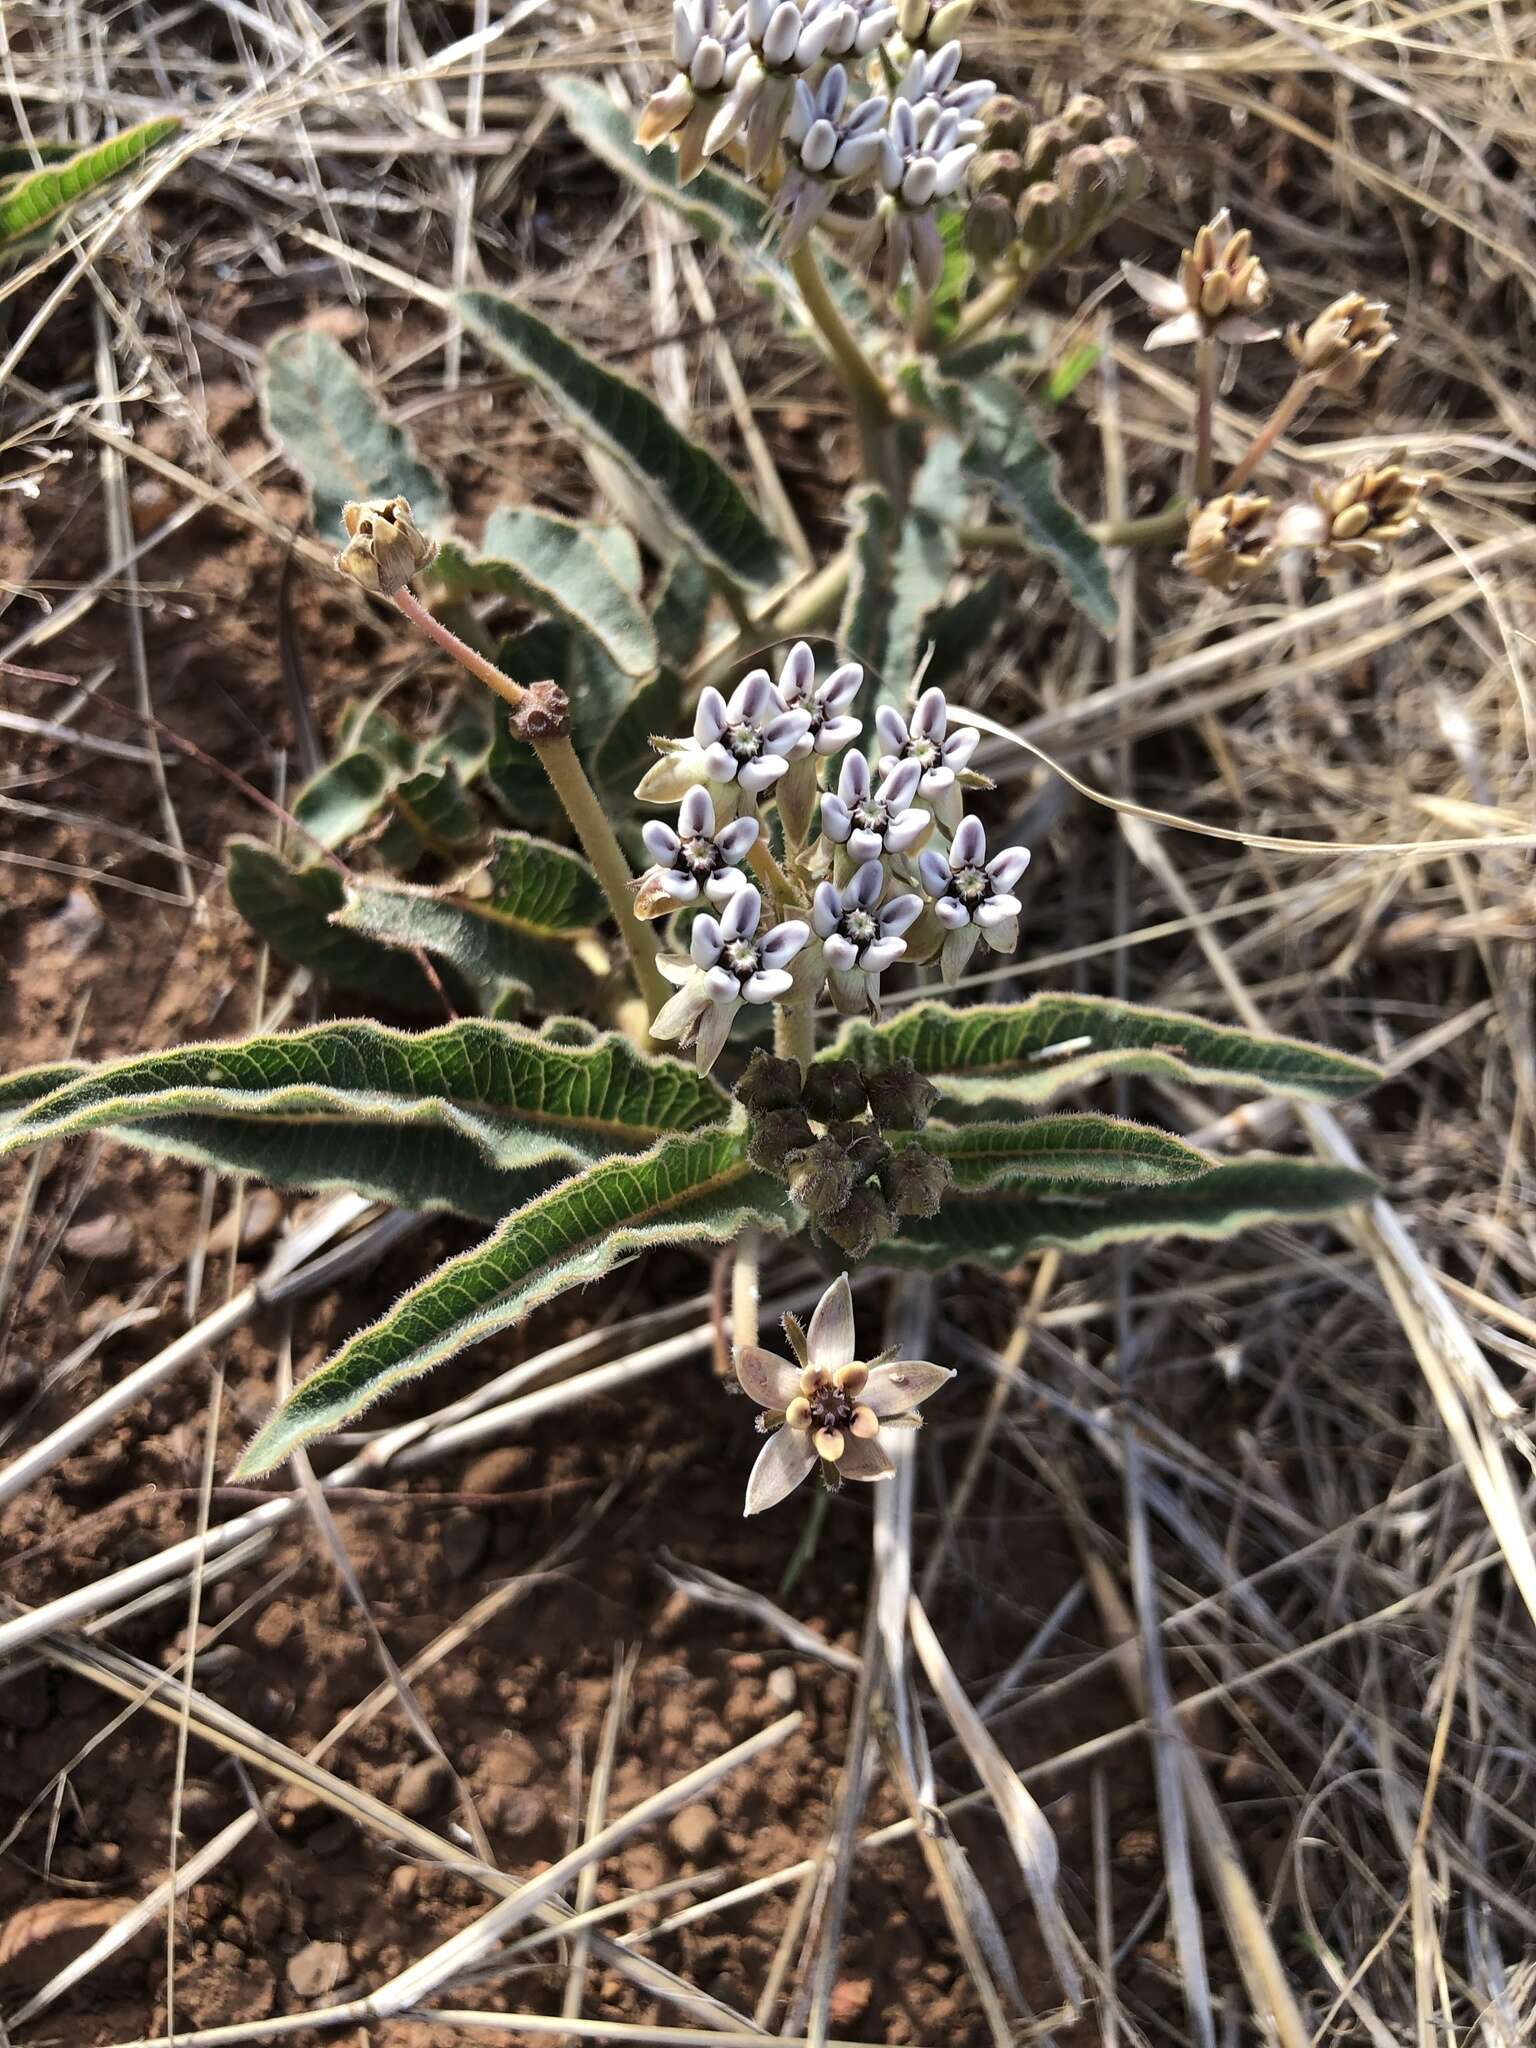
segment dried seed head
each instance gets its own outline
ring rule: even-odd
[[[1341,397],[1354,394],[1373,366],[1397,341],[1385,303],[1368,301],[1361,292],[1353,292],[1338,298],[1304,329],[1294,324],[1287,334],[1288,346],[1303,371],[1315,377],[1319,387]]]
[[[785,1163],[786,1182],[794,1197],[813,1219],[828,1228],[828,1219],[840,1212],[854,1190],[855,1168],[846,1151],[832,1136],[817,1140],[800,1152],[791,1154]]]
[[[953,1180],[953,1168],[948,1160],[927,1152],[922,1146],[910,1145],[892,1153],[880,1174],[881,1187],[895,1212],[902,1217],[929,1217],[938,1213],[945,1195]]]
[[[390,499],[347,503],[342,516],[349,539],[347,547],[336,557],[336,567],[370,591],[388,598],[407,586],[414,575],[429,566],[437,554],[437,544],[422,534],[412,519],[410,504],[402,495]]]
[[[917,1131],[923,1128],[939,1098],[939,1092],[930,1081],[918,1073],[911,1059],[894,1060],[884,1071],[866,1076],[866,1083],[871,1113],[882,1131]]]
[[[801,1099],[801,1071],[796,1061],[776,1057],[761,1049],[753,1051],[735,1091],[737,1098],[750,1112],[763,1112],[799,1107]]]
[[[1271,501],[1259,495],[1228,493],[1191,509],[1187,547],[1175,560],[1175,566],[1217,590],[1227,591],[1247,585],[1266,567],[1273,552],[1273,538],[1269,520]]]
[[[854,1261],[865,1257],[875,1244],[892,1233],[892,1217],[887,1202],[877,1187],[867,1183],[853,1189],[840,1209],[819,1221],[822,1231]]]
[[[810,1121],[799,1107],[754,1113],[750,1123],[747,1146],[748,1156],[752,1164],[765,1171],[782,1176],[786,1173],[791,1155],[802,1154],[817,1143]]]
[[[1269,279],[1253,249],[1249,230],[1232,230],[1230,214],[1224,209],[1198,231],[1191,247],[1183,252],[1175,279],[1166,278],[1135,264],[1123,267],[1137,294],[1164,317],[1144,344],[1149,349],[1189,343],[1215,337],[1234,343],[1271,339],[1276,331],[1258,319],[1270,297]]]
[[[821,1123],[846,1122],[861,1117],[868,1106],[864,1079],[857,1065],[850,1061],[821,1061],[811,1065],[801,1099],[807,1113]]]
[[[1377,574],[1386,571],[1394,545],[1417,529],[1420,500],[1436,479],[1408,476],[1399,465],[1365,466],[1334,482],[1314,485],[1310,501],[1287,507],[1276,523],[1276,544],[1313,549],[1318,573],[1329,577],[1352,565]]]

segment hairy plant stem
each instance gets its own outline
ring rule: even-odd
[[[813,1002],[809,996],[794,998],[778,1006],[775,1013],[775,1050],[778,1057],[797,1060],[803,1075],[807,1073],[815,1052],[815,1023]]]
[[[972,339],[995,319],[1010,309],[1024,287],[1026,280],[1022,271],[1009,269],[993,279],[961,313],[941,355],[946,354]]]
[[[748,1226],[737,1241],[732,1264],[730,1301],[731,1335],[733,1346],[756,1345],[759,1340],[760,1275],[762,1242],[759,1230],[754,1226]]]
[[[1296,377],[1231,473],[1226,488],[1234,492],[1242,488],[1317,387],[1315,377],[1303,372]]]
[[[1195,467],[1194,472],[1195,496],[1202,503],[1213,494],[1215,482],[1214,434],[1215,408],[1219,363],[1217,342],[1208,334],[1196,343]]]
[[[775,903],[781,906],[799,903],[799,894],[765,843],[761,832],[748,852],[747,859],[755,874],[767,889]]]
[[[851,398],[859,432],[866,476],[899,499],[903,492],[900,462],[894,434],[895,416],[887,383],[871,362],[830,293],[811,244],[806,241],[791,256],[790,267],[810,317],[820,333]]]
[[[631,870],[611,824],[567,735],[529,739],[596,876],[625,943],[639,991],[653,1015],[669,998],[670,990],[658,967],[656,935],[634,914]],[[529,693],[447,627],[420,603],[409,589],[401,589],[394,596],[395,607],[471,673],[515,709],[524,705]]]
[[[1088,522],[1087,532],[1103,546],[1132,547],[1154,547],[1174,544],[1184,538],[1187,521],[1187,502],[1178,498],[1157,512],[1129,519]],[[964,524],[956,529],[962,545],[997,552],[1028,555],[1033,551],[1018,529],[1005,523]]]

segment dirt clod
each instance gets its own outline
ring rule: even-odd
[[[348,1949],[340,1942],[315,1940],[309,1942],[289,1959],[286,1969],[288,1983],[297,1996],[305,2000],[321,1999],[343,1981],[349,1965]]]

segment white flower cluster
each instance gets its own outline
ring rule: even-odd
[[[728,13],[722,0],[674,0],[673,77],[650,99],[638,123],[637,138],[646,148],[670,139],[677,151],[679,181],[687,183],[714,154],[733,147],[749,176],[761,176],[782,144],[785,171],[774,202],[788,254],[798,248],[837,195],[873,189],[877,204],[857,247],[866,261],[883,245],[892,287],[910,262],[924,291],[935,289],[944,255],[934,208],[959,194],[984,129],[975,116],[994,91],[992,80],[958,81],[962,47],[952,34],[968,15],[973,0],[952,0],[936,8],[924,0],[746,0]],[[894,91],[876,89],[897,77]]]
[[[655,863],[636,884],[636,911],[648,919],[696,908],[686,954],[663,957],[662,968],[678,989],[652,1022],[653,1035],[690,1046],[704,1071],[715,1062],[741,1005],[815,1000],[824,989],[842,1014],[879,1016],[882,975],[899,960],[940,960],[944,981],[957,980],[978,942],[1002,952],[1016,946],[1021,905],[1014,891],[1030,860],[1025,848],[1007,848],[989,859],[981,822],[963,814],[964,789],[990,786],[968,766],[979,736],[968,726],[952,730],[943,690],[926,688],[907,717],[888,705],[875,712],[876,751],[859,750],[865,727],[851,709],[864,677],[860,664],[846,661],[818,679],[814,651],[803,641],[791,649],[776,678],[760,667],[726,696],[706,688],[688,738],[655,741],[660,758],[638,786],[640,800],[679,806],[676,827],[652,819],[642,835]],[[775,862],[757,806],[772,801],[784,827],[785,865]],[[842,754],[835,787],[824,786],[833,757]],[[767,898],[742,869],[744,862],[766,883]]]

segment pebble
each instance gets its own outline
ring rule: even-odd
[[[834,1984],[829,2001],[829,2020],[838,2027],[850,2027],[859,2021],[868,2010],[873,1994],[873,1981],[866,1977],[842,1977]]]
[[[539,1793],[529,1788],[494,1787],[479,1803],[482,1816],[489,1827],[510,1836],[525,1836],[533,1832],[545,1818],[545,1802]]]
[[[766,1683],[767,1694],[777,1705],[788,1707],[792,1705],[797,1695],[797,1680],[792,1667],[785,1665],[776,1668],[770,1673]]]
[[[508,1731],[486,1746],[480,1765],[482,1775],[491,1785],[518,1787],[529,1785],[542,1774],[541,1760],[535,1747],[527,1738]]]
[[[278,1600],[270,1603],[258,1616],[253,1625],[252,1636],[257,1647],[270,1654],[282,1650],[295,1634],[299,1626],[297,1615],[288,1603]]]
[[[701,1802],[685,1807],[673,1817],[668,1830],[671,1841],[680,1854],[694,1862],[703,1862],[719,1836],[719,1823],[713,1809]]]
[[[73,1225],[65,1233],[62,1245],[67,1255],[84,1260],[120,1261],[129,1258],[135,1250],[135,1238],[132,1224],[124,1214],[109,1212]]]
[[[491,1525],[487,1517],[468,1511],[452,1515],[444,1524],[441,1541],[445,1566],[451,1578],[462,1579],[475,1571],[483,1561],[490,1546],[492,1534]]]
[[[518,1490],[534,1463],[534,1451],[524,1444],[490,1450],[471,1460],[464,1470],[461,1491],[473,1494],[501,1494]]]
[[[439,1757],[429,1757],[409,1766],[402,1772],[395,1789],[394,1803],[398,1811],[409,1817],[418,1817],[429,1812],[446,1797],[451,1781],[451,1775],[445,1762]]]
[[[341,1982],[349,1966],[349,1956],[346,1947],[338,1942],[310,1941],[288,1960],[286,1972],[289,1985],[298,1996],[307,2000],[323,1998]]]

